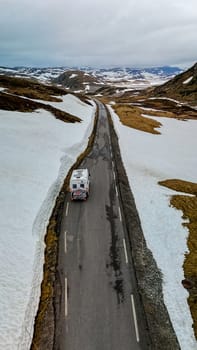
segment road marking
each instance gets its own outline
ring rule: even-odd
[[[137,320],[135,306],[134,297],[132,293],[131,295],[131,300],[133,315],[135,328],[136,338],[137,342],[139,342],[139,334]]]
[[[113,170],[113,175],[115,181],[116,179],[115,172]]]
[[[112,166],[114,169],[114,161],[112,159]]]
[[[65,315],[67,318],[68,312],[68,292],[67,294],[68,291],[68,287],[67,289],[68,285],[68,282],[66,277],[65,279]]]
[[[68,214],[69,202],[67,202],[66,211],[66,217]]]
[[[128,256],[127,252],[125,239],[123,237],[123,243],[125,255],[126,264],[128,264]]]
[[[67,231],[65,231],[65,235],[64,238],[65,242],[64,246],[65,248],[65,253],[67,253]]]
[[[122,217],[120,207],[118,208],[119,210],[119,216],[121,223],[122,221]]]
[[[117,186],[115,184],[116,197],[118,197],[118,193]]]

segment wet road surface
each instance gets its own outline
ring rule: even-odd
[[[132,350],[141,349],[141,337],[138,319],[135,308],[135,292],[132,283],[130,254],[128,254],[127,245],[122,219],[121,206],[119,200],[115,169],[113,158],[113,152],[111,148],[108,121],[104,106],[99,103],[99,117],[96,137],[92,151],[80,166],[89,169],[91,176],[90,195],[87,201],[81,202],[71,202],[68,195],[65,201],[61,232],[59,251],[59,264],[58,268],[62,289],[60,305],[61,306],[60,317],[57,323],[57,336],[55,349],[62,350]]]

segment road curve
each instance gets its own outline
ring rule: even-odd
[[[60,298],[59,313],[57,317],[56,330],[55,350],[131,350],[146,349],[140,324],[135,305],[136,288],[132,274],[132,268],[122,216],[112,151],[111,146],[108,121],[105,107],[99,102],[99,114],[98,125],[94,145],[91,152],[80,166],[90,170],[91,178],[90,196],[86,202],[71,202],[69,196],[66,196],[60,236],[58,270],[62,287]]]

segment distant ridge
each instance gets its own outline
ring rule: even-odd
[[[112,86],[114,89],[118,88],[144,89],[151,87],[161,85],[175,76],[183,72],[183,70],[178,67],[169,66],[147,67],[140,68],[130,67],[104,67],[100,68],[88,67],[77,67],[73,68],[65,67],[12,67],[14,68],[0,66],[0,75],[4,75],[18,77],[29,78],[44,82],[61,85],[63,87],[75,92],[92,93],[104,86]]]
[[[76,68],[70,67],[41,67],[43,68],[35,67],[10,67],[0,66],[0,74],[13,75],[27,76],[31,76],[37,78],[41,77],[47,79],[52,79],[56,78],[65,72],[82,72],[90,74],[93,76],[103,77],[113,73],[116,76],[122,76],[126,75],[130,76],[134,78],[144,78],[145,73],[161,76],[170,77],[179,74],[183,71],[178,67],[167,66],[151,67],[145,68],[147,67],[138,68],[132,67],[126,66],[128,67],[104,67],[100,68],[88,67],[80,67]]]

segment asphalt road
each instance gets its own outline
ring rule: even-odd
[[[127,248],[127,238],[125,234],[123,219],[114,169],[113,152],[111,148],[108,121],[104,106],[99,103],[99,116],[97,132],[94,145],[91,153],[83,162],[81,166],[89,169],[91,176],[90,196],[86,202],[71,202],[69,196],[65,199],[64,214],[62,222],[59,252],[59,264],[58,268],[62,287],[60,316],[57,321],[56,349],[61,350],[132,350],[142,349],[143,332],[139,326],[139,319],[136,311],[135,302],[136,289],[132,272],[132,267],[129,250]]]

